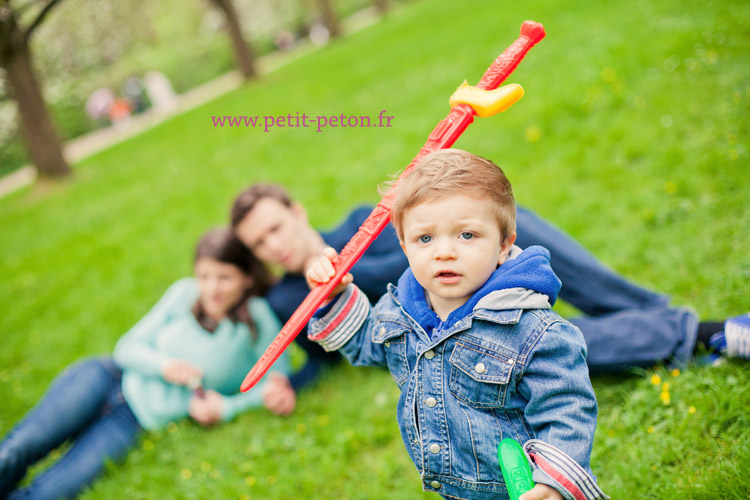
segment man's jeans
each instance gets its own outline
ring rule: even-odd
[[[657,362],[673,359],[682,362],[689,360],[695,347],[698,321],[696,314],[688,308],[674,308],[669,306],[669,297],[649,291],[625,280],[601,264],[581,246],[566,234],[526,209],[518,206],[517,219],[517,245],[523,248],[533,245],[541,245],[550,251],[552,268],[562,282],[560,297],[587,316],[570,319],[583,333],[588,347],[587,360],[591,373],[615,372],[633,366],[650,366]]]
[[[0,498],[17,499],[45,499],[72,498],[104,471],[106,461],[122,459],[137,441],[141,428],[123,397],[120,388],[121,372],[109,358],[85,360],[72,365],[56,378],[43,398],[5,438],[0,445]],[[71,447],[56,463],[35,477],[29,486],[9,493],[24,476],[27,468],[70,439]]]

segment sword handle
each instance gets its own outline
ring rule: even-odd
[[[520,35],[490,66],[476,86],[485,90],[494,90],[513,72],[529,50],[537,43],[543,39],[546,34],[542,25],[533,21],[525,21],[522,25],[520,31]]]

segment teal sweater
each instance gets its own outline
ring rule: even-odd
[[[204,389],[214,390],[225,396],[222,402],[222,420],[227,421],[243,410],[261,405],[265,379],[247,393],[237,393],[246,374],[280,330],[280,324],[264,298],[250,298],[249,307],[258,329],[257,341],[253,341],[247,325],[224,319],[213,333],[202,328],[190,310],[200,294],[194,278],[184,278],[173,284],[150,312],[118,341],[114,353],[114,360],[123,370],[122,387],[123,395],[142,427],[152,430],[162,428],[168,423],[188,416],[188,408],[192,392],[185,387],[168,383],[162,377],[162,370],[170,359],[178,358],[194,364],[204,371]],[[289,373],[289,360],[283,355],[270,370]]]

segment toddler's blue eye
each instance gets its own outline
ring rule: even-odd
[[[468,240],[474,238],[474,234],[470,232],[464,232],[462,233],[461,234],[461,238]]]
[[[419,239],[420,242],[423,243],[429,243],[432,239],[433,238],[429,235],[422,235]]]

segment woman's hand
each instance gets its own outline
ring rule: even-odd
[[[292,413],[296,405],[296,394],[287,377],[281,373],[277,372],[268,373],[268,380],[264,388],[263,399],[263,403],[266,408],[276,415],[285,416]]]
[[[191,381],[202,379],[203,373],[201,369],[194,365],[186,361],[179,359],[173,359],[168,361],[162,372],[162,377],[168,382],[177,385],[189,385]]]
[[[202,397],[194,394],[189,403],[189,416],[203,426],[209,426],[221,421],[222,417],[222,401],[223,397],[218,392],[211,390],[207,390]]]
[[[554,489],[549,486],[542,484],[537,484],[534,488],[520,496],[518,500],[563,500],[562,495],[558,491]]]

